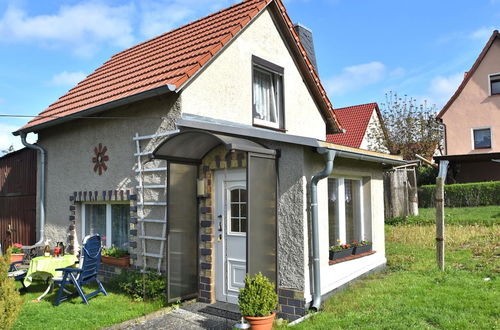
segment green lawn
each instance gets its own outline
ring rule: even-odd
[[[94,329],[115,324],[147,314],[163,307],[160,302],[134,302],[127,296],[113,291],[111,287],[105,286],[108,292],[108,297],[101,294],[94,297],[89,300],[90,305],[84,305],[78,296],[68,301],[62,303],[56,307],[52,306],[57,290],[55,290],[44,298],[41,302],[31,302],[46,289],[46,285],[33,283],[29,288],[29,292],[23,295],[24,303],[20,314],[13,328],[14,329]]]
[[[419,222],[413,221],[408,224],[386,225],[386,233],[388,268],[386,272],[372,276],[355,284],[345,291],[332,297],[324,304],[321,312],[293,327],[295,329],[401,329],[411,328],[424,329],[436,328],[457,329],[500,329],[500,207],[486,207],[447,209],[445,213],[449,224],[446,229],[446,272],[440,272],[436,270],[434,243],[435,229],[431,224],[434,216],[434,210],[422,208]]]

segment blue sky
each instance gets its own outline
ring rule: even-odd
[[[285,4],[293,21],[302,23],[313,30],[320,76],[335,107],[371,102],[384,102],[386,92],[390,90],[415,97],[420,101],[426,100],[440,108],[452,94],[494,30],[500,28],[500,0],[418,0],[287,0]],[[237,2],[228,0],[48,0],[0,0],[0,114],[25,115],[36,115],[116,52],[198,18]],[[19,148],[19,138],[11,136],[10,132],[23,125],[28,119],[1,117],[0,122],[0,151],[13,143]]]

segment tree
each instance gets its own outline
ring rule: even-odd
[[[428,159],[432,157],[437,147],[441,149],[443,132],[442,125],[436,121],[436,105],[429,106],[425,99],[423,104],[417,104],[416,99],[407,96],[399,97],[397,93],[391,91],[385,94],[386,102],[381,104],[381,113],[383,118],[385,129],[385,134],[380,134],[380,130],[377,132],[369,132],[372,138],[377,140],[388,149],[391,154],[400,155],[406,160],[415,159],[415,154],[418,154]]]
[[[15,151],[14,146],[12,145],[10,145],[7,149],[1,150],[2,155],[5,155],[14,151]]]

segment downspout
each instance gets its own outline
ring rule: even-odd
[[[40,157],[40,176],[39,180],[38,191],[40,207],[40,239],[34,245],[26,248],[31,248],[37,246],[43,245],[44,241],[45,214],[45,173],[46,155],[46,151],[41,147],[35,144],[31,144],[26,141],[26,133],[21,131],[20,135],[22,143],[25,147],[39,151]]]
[[[310,308],[317,311],[320,307],[321,303],[321,294],[320,271],[319,235],[318,214],[318,208],[317,185],[319,181],[329,176],[333,169],[333,164],[336,153],[336,151],[321,147],[316,150],[318,153],[324,155],[325,159],[325,168],[320,172],[313,176],[310,187],[311,201],[312,244],[313,260],[313,301]]]

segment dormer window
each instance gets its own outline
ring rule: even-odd
[[[495,95],[500,94],[500,74],[494,74],[489,76],[490,80],[490,95]]]
[[[257,126],[261,126],[279,129],[283,129],[284,118],[283,103],[283,68],[260,58],[253,56],[252,60],[253,64],[253,124]]]

